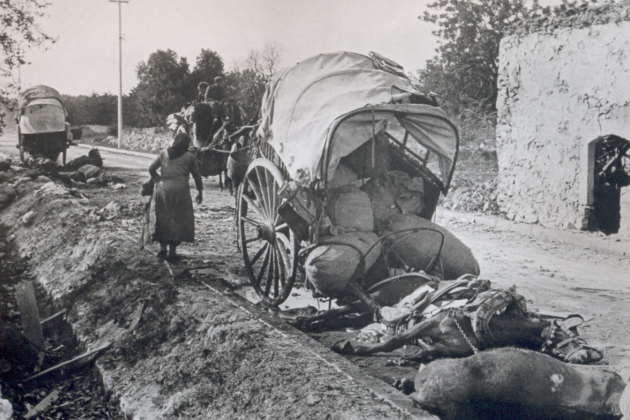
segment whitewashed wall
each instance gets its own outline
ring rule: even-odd
[[[499,166],[499,203],[510,219],[562,228],[580,228],[588,196],[587,176],[588,172],[587,144],[602,135],[615,134],[630,140],[630,22],[625,21],[578,29],[562,28],[550,33],[532,33],[524,36],[512,35],[503,39],[500,50],[497,143]],[[622,230],[630,232],[629,188],[623,189]]]

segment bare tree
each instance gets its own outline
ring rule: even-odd
[[[276,73],[279,65],[281,61],[282,53],[281,47],[277,44],[273,43],[268,43],[260,50],[252,50],[245,61],[244,67],[253,70],[265,80],[265,82],[269,81]]]

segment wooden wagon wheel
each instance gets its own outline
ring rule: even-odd
[[[293,233],[279,215],[278,209],[283,199],[277,194],[285,179],[279,169],[270,161],[264,158],[258,158],[250,164],[238,192],[237,201],[237,220],[239,240],[242,248],[243,259],[253,287],[265,302],[272,305],[278,305],[286,300],[293,286],[296,276],[298,243]]]

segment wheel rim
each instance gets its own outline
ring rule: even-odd
[[[285,179],[277,168],[268,159],[258,159],[250,164],[238,193],[237,221],[244,262],[253,287],[264,301],[272,305],[278,305],[286,300],[295,281],[297,264],[297,241],[293,233],[279,215],[277,210],[283,199],[277,194]]]

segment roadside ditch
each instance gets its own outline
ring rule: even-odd
[[[63,310],[74,339],[66,345],[70,353],[60,357],[65,359],[111,344],[93,363],[99,374],[73,384],[85,390],[94,383],[93,400],[104,400],[93,411],[103,410],[103,418],[165,419],[174,418],[259,419],[329,418],[404,419],[425,417],[401,393],[362,374],[360,368],[333,354],[301,333],[288,333],[272,323],[274,314],[245,302],[236,305],[232,290],[221,287],[231,275],[229,264],[223,263],[226,254],[233,255],[233,231],[212,231],[213,253],[206,252],[204,261],[189,255],[186,265],[213,265],[215,274],[202,276],[185,271],[182,266],[170,266],[156,259],[153,252],[140,249],[137,242],[144,202],[137,192],[143,175],[133,172],[116,174],[126,180],[127,189],[114,189],[107,187],[68,187],[15,165],[3,177],[3,183],[10,186],[16,198],[0,214],[9,240],[5,242],[19,260],[29,265],[20,273],[35,282],[42,317]],[[51,387],[17,401],[15,413],[23,413],[27,406],[19,404],[41,402],[48,391],[60,388],[67,399],[82,402],[72,392],[72,386],[63,384],[64,377],[47,377]],[[60,406],[69,401],[60,398],[39,418],[65,418]],[[86,418],[100,418],[94,416],[84,407]],[[8,398],[7,389],[2,387],[3,397]]]

